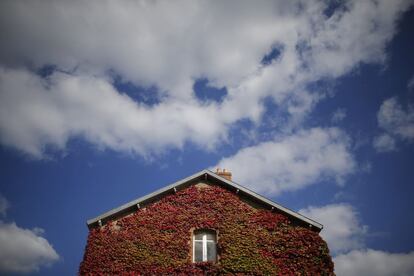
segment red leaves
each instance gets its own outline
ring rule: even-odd
[[[276,213],[269,212],[268,210],[261,210],[256,213],[256,215],[252,217],[251,222],[256,224],[270,231],[272,231],[276,229],[281,225],[286,225],[290,223],[286,216]]]
[[[180,275],[231,274],[313,275],[318,274],[333,275],[333,265],[326,244],[316,233],[304,228],[292,226],[287,218],[280,214],[265,210],[257,210],[244,202],[235,194],[216,186],[202,187],[191,186],[186,189],[165,197],[153,204],[115,222],[106,224],[102,229],[92,229],[89,234],[87,245],[79,273],[83,275],[139,275],[172,274]],[[218,250],[220,259],[218,264],[204,263],[191,263],[191,230],[203,228],[216,230],[218,234]]]

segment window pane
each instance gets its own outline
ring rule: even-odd
[[[212,261],[215,262],[216,260],[216,243],[212,242],[207,242],[207,259],[208,261]]]
[[[215,233],[206,233],[207,237],[207,240],[211,241],[215,241],[216,237]]]
[[[199,232],[195,234],[195,240],[202,240],[202,238],[204,234],[203,232]]]
[[[202,252],[202,242],[197,242],[197,240],[194,244],[194,261],[197,262],[201,262],[203,261],[202,256],[203,255]]]

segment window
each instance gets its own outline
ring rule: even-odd
[[[193,262],[215,262],[217,257],[216,238],[216,232],[211,230],[198,230],[193,232]]]

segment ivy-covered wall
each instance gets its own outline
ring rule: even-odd
[[[90,230],[84,257],[79,270],[80,275],[132,275],[177,274],[186,275],[191,274],[212,275],[216,274],[293,275],[333,275],[333,264],[326,244],[317,233],[306,228],[293,225],[284,215],[268,210],[254,208],[240,199],[238,195],[218,186],[208,185],[193,185],[143,208],[130,215],[116,221],[110,222],[101,228],[94,228]],[[192,233],[193,229],[214,229],[218,234],[218,248],[219,260],[217,264],[205,263],[192,264],[191,247]]]

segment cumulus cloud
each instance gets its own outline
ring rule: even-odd
[[[394,151],[398,148],[396,148],[396,143],[394,138],[387,134],[383,134],[379,136],[378,136],[374,139],[373,144],[374,148],[379,152],[387,152]]]
[[[331,251],[335,254],[346,252],[350,250],[364,248],[364,236],[367,231],[367,227],[361,224],[357,212],[351,205],[343,203],[339,204],[332,204],[320,207],[312,206],[299,210],[299,213],[316,220],[324,225],[324,229],[322,230],[321,235],[328,244]],[[354,274],[358,276],[362,274]]]
[[[366,226],[361,224],[358,213],[352,205],[345,203],[338,203],[319,207],[311,206],[298,211],[299,213],[316,220],[324,225],[321,235],[327,243],[334,257],[333,259],[336,275],[340,276],[367,275],[393,276],[394,275],[413,275],[414,271],[414,252],[406,253],[394,253],[366,248],[364,241],[368,230]]]
[[[354,250],[348,253],[342,255],[336,256],[333,260],[335,264],[335,273],[339,276],[367,275],[388,276],[395,276],[393,275],[405,276],[414,275],[414,252],[406,253],[393,253],[369,249],[367,250]]]
[[[379,110],[378,115],[378,122],[379,126],[388,132],[397,136],[403,139],[409,140],[414,139],[414,106],[409,105],[406,111],[395,97],[384,101]]]
[[[36,271],[42,266],[47,266],[57,261],[60,258],[56,252],[46,239],[41,236],[43,229],[37,228],[31,230],[18,227],[15,223],[5,223],[0,220],[0,271],[4,273],[16,272],[20,272],[24,273]]]
[[[127,95],[118,93],[111,84],[104,80],[99,78],[76,76],[58,72],[50,76],[46,81],[29,72],[21,70],[10,70],[2,69],[0,73],[0,128],[1,132],[0,139],[3,144],[13,146],[37,157],[42,157],[45,146],[51,145],[58,149],[64,149],[66,143],[71,136],[80,136],[100,147],[145,155],[151,150],[156,151],[168,146],[181,147],[186,140],[205,145],[213,145],[215,141],[224,131],[219,119],[219,113],[215,105],[187,105],[181,102],[177,102],[149,107],[135,102]]]
[[[410,5],[410,1],[398,1],[394,2],[384,1],[347,1],[341,12],[336,12],[328,19],[326,23],[320,26],[322,30],[316,38],[310,40],[311,49],[307,52],[306,59],[315,65],[316,69],[330,75],[339,76],[360,62],[381,62],[385,61],[387,57],[385,51],[386,44],[392,37],[395,31],[396,18]]]
[[[10,205],[8,201],[5,197],[0,194],[0,215],[5,216],[6,216],[7,209],[8,209]]]
[[[336,275],[340,276],[367,275],[393,276],[394,275],[413,275],[414,271],[414,252],[406,253],[393,253],[366,248],[364,241],[368,231],[367,227],[361,223],[358,213],[354,207],[346,203],[338,203],[324,206],[312,206],[299,210],[299,213],[316,220],[324,225],[321,235],[328,244],[329,249],[334,257],[333,259]]]
[[[180,147],[189,142],[211,149],[218,140],[225,140],[230,126],[243,118],[260,124],[264,108],[263,99],[271,96],[279,109],[286,112],[292,125],[297,126],[320,98],[320,94],[306,89],[308,85],[322,78],[335,78],[348,72],[362,63],[380,63],[386,60],[385,47],[395,33],[396,23],[402,12],[408,9],[410,1],[348,1],[328,17],[325,13],[328,1],[269,1],[258,3],[251,2],[169,1],[35,1],[2,1],[0,11],[0,47],[2,112],[8,114],[0,122],[0,138],[2,143],[38,157],[43,157],[46,148],[51,147],[63,150],[70,138],[80,136],[100,147],[146,155],[172,147]],[[113,85],[114,75],[127,82],[144,87],[156,87],[162,96],[155,106],[144,105],[119,92]],[[228,93],[221,103],[200,103],[195,96],[193,85],[198,78],[207,79],[210,86],[227,88]],[[31,72],[52,64],[56,70],[47,80]],[[280,49],[280,56],[262,65],[262,58],[275,48]]]
[[[355,170],[356,164],[350,150],[349,139],[342,131],[336,128],[314,128],[309,130],[303,131],[272,141],[261,143],[255,146],[244,148],[239,151],[234,155],[223,159],[216,165],[230,170],[235,174],[235,180],[260,192],[265,193],[277,194],[283,191],[293,191],[307,186],[324,179],[332,179],[340,185],[346,176]]]
[[[414,141],[414,108],[412,105],[408,104],[407,108],[404,108],[396,97],[389,98],[383,102],[377,115],[378,125],[385,132],[374,139],[373,146],[380,152],[391,151],[396,149],[395,140],[400,140],[410,142]]]

